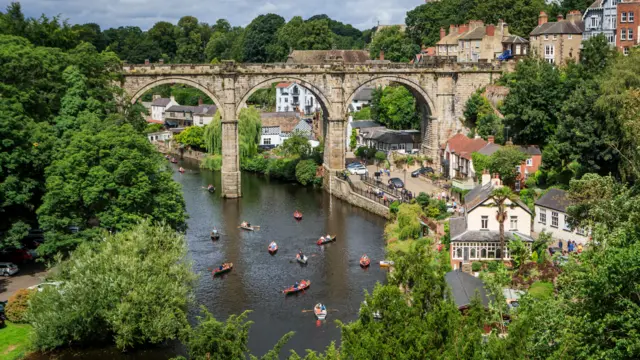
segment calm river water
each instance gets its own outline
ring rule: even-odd
[[[175,166],[183,166],[187,171],[183,174],[176,172],[174,177],[182,186],[189,216],[187,238],[190,256],[199,279],[195,289],[195,303],[189,311],[192,321],[198,315],[200,306],[204,305],[219,320],[224,320],[230,315],[252,310],[249,319],[254,322],[250,330],[249,347],[252,353],[259,356],[264,354],[287,332],[294,330],[295,334],[280,354],[285,357],[291,348],[303,356],[305,349],[322,350],[333,341],[339,342],[340,332],[335,323],[337,319],[346,322],[355,320],[365,290],[371,291],[376,282],[384,282],[386,273],[376,263],[384,258],[383,228],[385,223],[384,219],[329,196],[326,192],[293,184],[270,181],[261,176],[242,173],[242,198],[235,200],[220,199],[219,192],[210,195],[204,188],[211,183],[220,189],[220,174],[200,170],[196,164],[184,161]],[[163,349],[153,349],[124,354],[109,349],[65,352],[59,354],[61,359],[149,359],[168,358],[185,352],[179,344]],[[313,283],[306,292],[286,297],[279,291],[301,279],[309,279]],[[318,302],[324,303],[330,311],[325,322],[318,322],[309,310]],[[234,262],[234,269],[224,277],[212,278],[211,268],[228,261]],[[314,243],[322,234],[337,234],[337,242],[320,247]],[[244,220],[261,227],[259,231],[247,232],[236,227]],[[372,266],[364,271],[359,265],[359,257],[365,253],[372,259]],[[302,266],[295,261],[295,254],[300,249],[309,257],[308,265]],[[212,226],[216,226],[224,234],[219,241],[211,242],[209,235]],[[278,242],[279,250],[273,257],[266,250],[271,240]],[[299,222],[293,219],[292,214],[298,208],[305,217]]]

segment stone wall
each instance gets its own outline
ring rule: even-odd
[[[351,191],[351,185],[346,181],[339,179],[331,174],[330,178],[325,177],[324,189],[330,193],[331,195],[343,200],[355,206],[359,207],[375,214],[389,219],[390,215],[389,208]]]

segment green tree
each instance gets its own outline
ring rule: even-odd
[[[211,122],[205,127],[203,137],[205,147],[210,154],[221,154],[222,146],[222,130],[221,115],[219,111],[217,111],[213,118]]]
[[[260,141],[261,133],[261,119],[259,111],[253,107],[245,108],[240,111],[238,123],[239,144],[241,160],[246,160],[256,155],[258,150],[258,145]]]
[[[204,138],[205,132],[204,128],[200,126],[191,126],[184,129],[181,133],[174,135],[174,140],[179,143],[198,149],[205,148],[205,142]]]
[[[351,151],[352,151],[356,148],[357,144],[357,131],[355,128],[351,130],[350,141],[349,146]]]
[[[488,168],[491,174],[499,174],[502,181],[506,186],[513,186],[519,174],[516,167],[527,160],[528,156],[515,146],[505,146],[491,155],[489,159]]]
[[[303,185],[307,185],[312,183],[316,177],[317,170],[317,166],[314,160],[309,159],[307,160],[303,160],[299,162],[296,166],[296,180]]]
[[[372,119],[371,110],[371,108],[367,106],[368,107],[364,107],[360,110],[353,113],[353,120],[368,120]]]
[[[414,43],[410,39],[399,26],[390,26],[378,31],[373,38],[369,48],[371,58],[378,58],[379,52],[384,51],[385,60],[390,60],[396,62],[408,62],[414,58],[420,51],[420,46]]]
[[[506,186],[502,186],[493,190],[489,198],[493,201],[493,205],[497,208],[496,214],[496,218],[499,223],[500,256],[500,258],[504,258],[505,251],[505,245],[504,222],[506,221],[507,211],[507,207],[511,208],[514,207],[517,200],[517,195],[512,192],[510,188]]]
[[[373,119],[392,129],[416,129],[420,128],[420,114],[416,107],[416,101],[411,92],[403,86],[388,86],[383,89],[375,89],[372,94],[371,114]]]
[[[300,133],[295,132],[287,139],[286,139],[280,147],[281,152],[286,156],[293,157],[308,157],[311,153],[311,146],[308,140],[304,135]]]
[[[277,32],[285,23],[284,19],[281,16],[273,14],[267,14],[265,15],[260,15],[253,20],[247,27],[244,37],[244,54],[243,59],[247,62],[260,63],[277,61],[280,54],[275,47]]]
[[[170,62],[175,58],[177,50],[176,40],[178,39],[181,30],[171,23],[164,21],[159,21],[150,29],[148,31],[148,36],[154,43],[158,45],[160,53],[169,57],[164,59],[166,62]]]
[[[131,229],[113,234],[101,233],[102,241],[96,244],[84,244],[76,249],[68,260],[59,264],[58,279],[63,283],[58,287],[49,287],[31,297],[28,318],[34,329],[33,345],[38,350],[49,350],[71,343],[90,345],[100,341],[114,341],[118,348],[127,349],[146,344],[157,344],[182,336],[189,326],[187,319],[187,306],[195,277],[186,259],[187,251],[185,240],[168,226],[154,226],[149,222],[142,222]]]
[[[204,52],[203,43],[206,43],[206,39],[203,40],[197,18],[190,16],[183,16],[178,22],[178,32],[179,36],[176,40],[176,61],[182,63],[201,63],[204,59]]]

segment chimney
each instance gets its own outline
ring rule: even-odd
[[[575,23],[582,20],[582,14],[580,11],[576,10],[571,10],[567,15],[567,20],[571,22],[571,23]]]
[[[463,25],[459,25],[458,30],[458,34],[462,34],[468,31],[469,29],[469,25],[467,24],[461,24]]]
[[[160,99],[161,97],[161,95],[157,94],[155,94],[152,96],[152,100]]]
[[[440,32],[440,39],[444,38],[446,36],[446,32],[444,28],[441,27]]]
[[[505,145],[510,146],[512,146],[513,145],[512,138],[509,138],[508,141],[505,142]]]
[[[495,140],[494,136],[493,135],[489,135],[491,136],[488,136],[487,140],[489,141],[487,142],[493,144]]]
[[[491,182],[494,188],[498,188],[502,187],[501,178],[500,180],[499,174],[495,173],[494,176],[491,180]]]
[[[495,25],[491,24],[490,24],[486,26],[486,35],[489,36],[493,37],[495,34]]]
[[[489,184],[491,181],[491,177],[487,169],[484,169],[483,172],[481,180],[481,185],[483,186]]]
[[[162,58],[158,60],[158,63],[161,65],[165,64],[164,63],[164,58],[163,60]]]
[[[149,59],[145,59],[145,65],[149,65],[150,64],[150,60]]]
[[[458,30],[456,25],[452,24],[450,24],[449,30],[449,34],[453,34],[457,33],[457,29]]]
[[[175,102],[175,98],[172,94],[170,97],[171,102]]]
[[[557,17],[557,22],[561,22],[560,21],[564,20],[564,16],[562,14],[558,14]]]
[[[199,97],[198,99],[198,103],[199,107],[201,105],[203,105],[203,101],[202,97]]]
[[[382,60],[380,61],[384,60],[384,50],[380,50],[379,56],[379,60]]]
[[[538,18],[538,26],[542,25],[546,23],[547,23],[548,18],[547,14],[543,11],[541,11]]]

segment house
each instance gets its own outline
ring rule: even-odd
[[[312,92],[305,88],[294,82],[282,82],[276,85],[276,111],[279,112],[291,112],[290,111],[303,112],[308,115],[320,110],[320,105]]]
[[[198,126],[204,126],[210,123],[217,110],[216,105],[205,105],[191,106],[173,105],[167,108],[164,113],[164,122],[167,127],[186,127],[195,125]]]
[[[616,45],[617,10],[617,6],[618,0],[596,0],[586,9],[582,19],[584,22],[584,31],[582,41],[585,41],[600,34],[604,34],[607,41],[612,47]]]
[[[150,111],[151,115],[150,122],[164,123],[164,118],[165,110],[170,107],[176,105],[180,105],[174,100],[176,99],[172,96],[169,98],[161,98],[160,95],[153,95],[153,101],[151,102]]]
[[[361,64],[367,63],[370,59],[368,51],[364,50],[293,50],[288,56],[287,63],[298,64],[331,64],[337,62]]]
[[[420,132],[417,130],[391,130],[384,127],[382,128],[370,128],[368,132],[364,133],[362,138],[363,146],[373,147],[380,151],[386,152],[393,151],[397,151],[401,153],[414,153],[420,150]]]
[[[372,99],[372,94],[374,90],[373,88],[363,88],[355,95],[349,107],[349,112],[355,112],[360,110],[364,107],[369,106]]]
[[[500,244],[500,225],[497,219],[497,207],[491,196],[493,190],[502,186],[500,178],[496,175],[493,179],[486,171],[482,176],[482,183],[467,194],[464,198],[465,202],[463,216],[450,218],[450,256],[452,265],[456,270],[473,261],[494,260],[511,260],[508,248],[501,255]],[[530,247],[533,242],[531,235],[531,211],[520,199],[513,202],[505,200],[506,214],[504,229],[505,242],[518,238],[525,242]]]
[[[462,25],[455,25],[451,24],[449,29],[449,33],[447,35],[444,28],[440,28],[440,40],[436,44],[436,55],[439,56],[456,57],[457,59],[458,53],[458,38],[463,34],[469,30],[469,25],[466,24]]]
[[[509,35],[503,37],[501,43],[502,43],[503,53],[507,52],[513,57],[517,59],[519,57],[526,56],[529,52],[529,41],[519,36],[515,35]]]
[[[260,145],[267,148],[270,148],[281,145],[291,134],[301,121],[300,114],[296,112],[274,112],[269,113],[261,113],[262,131],[260,142]]]
[[[441,173],[446,177],[452,179],[469,179],[475,176],[472,164],[472,153],[480,150],[488,143],[478,136],[472,139],[460,133],[449,139],[441,147]]]
[[[617,4],[618,20],[618,35],[616,39],[616,46],[624,55],[628,55],[630,48],[636,46],[640,43],[638,34],[640,30],[640,21],[638,18],[640,14],[640,1],[628,0],[624,0]]]
[[[194,115],[194,124],[198,126],[205,126],[212,122],[214,116],[217,111],[217,107],[214,105],[198,105],[194,110],[193,117]]]
[[[490,299],[490,297],[483,281],[480,279],[468,273],[460,271],[451,271],[445,274],[445,281],[447,284],[451,291],[452,299],[459,310],[462,311],[466,310],[470,305],[474,296],[479,296],[481,302],[484,307],[488,307]]]
[[[542,162],[542,153],[538,146],[534,145],[527,145],[525,146],[515,146],[519,151],[528,156],[527,158],[521,165],[517,166],[518,176],[515,183],[514,188],[515,191],[519,191],[525,187],[525,183],[529,176],[535,174],[538,170]],[[498,144],[495,144],[493,135],[488,137],[488,142],[484,147],[477,151],[480,154],[488,156],[492,155],[497,151],[503,147]],[[507,145],[513,146],[511,142],[508,140]]]
[[[410,64],[420,64],[428,61],[429,60],[433,59],[433,57],[437,55],[437,52],[436,47],[427,47],[423,46],[420,53],[415,56],[410,62]]]
[[[582,37],[585,27],[580,11],[574,10],[567,15],[567,19],[564,19],[562,15],[558,15],[556,22],[548,22],[548,17],[545,12],[541,12],[538,18],[538,25],[530,34],[530,50],[538,56],[542,57],[548,62],[554,64],[564,64],[568,59],[579,60]]]
[[[469,22],[469,31],[458,37],[458,53],[457,62],[464,62],[492,61],[503,52],[503,46],[502,41],[504,37],[510,35],[507,24],[500,20],[498,25],[490,24],[485,26],[481,20],[473,20]]]
[[[383,125],[372,120],[360,120],[354,121],[350,115],[349,120],[347,124],[346,139],[346,143],[347,149],[349,148],[352,129],[356,130],[356,147],[366,146],[365,136],[368,139],[368,135],[374,130],[381,130],[386,128]]]
[[[569,217],[567,214],[567,209],[572,203],[564,190],[551,188],[542,196],[535,203],[536,218],[534,222],[534,229],[535,233],[550,232],[553,239],[565,242],[571,240],[577,243],[585,244],[588,240],[587,230],[578,228],[574,229],[569,225]]]
[[[159,131],[161,132],[156,132],[147,134],[147,136],[150,142],[171,140],[173,136],[171,131]]]

